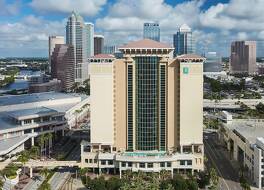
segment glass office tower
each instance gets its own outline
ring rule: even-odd
[[[84,23],[84,21],[82,17],[78,14],[74,12],[73,11],[71,15],[68,19],[66,27],[66,44],[72,45],[74,48],[75,73],[75,81],[77,82],[81,82],[87,79],[88,77],[88,69],[87,69],[87,73],[86,75],[83,68],[87,68],[87,62],[87,58],[93,56],[93,42],[94,28],[93,24],[89,23]]]
[[[144,23],[144,27],[143,36],[144,39],[149,39],[154,40],[159,42],[160,40],[160,30],[159,23],[155,22],[156,23]]]
[[[195,41],[193,36],[192,33],[191,28],[187,25],[185,24],[181,26],[176,34],[173,35],[173,44],[175,49],[174,52],[174,57],[178,56],[179,55],[187,54],[191,54],[195,53]]]

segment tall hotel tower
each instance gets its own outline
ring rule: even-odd
[[[124,59],[115,59],[105,55],[95,56],[90,64],[91,100],[90,106],[91,112],[91,142],[82,142],[82,167],[92,168],[100,173],[102,171],[114,172],[119,171],[121,176],[124,170],[154,172],[158,172],[165,169],[173,173],[180,172],[195,172],[203,170],[203,141],[202,137],[203,117],[203,65],[204,59],[196,55],[183,55],[175,59],[171,59],[171,54],[173,48],[163,43],[147,39],[130,43],[118,49],[124,54]]]
[[[84,21],[82,17],[78,14],[74,12],[73,11],[71,15],[68,19],[66,27],[66,44],[72,45],[74,48],[75,73],[75,81],[77,82],[81,82],[81,83],[88,78],[88,65],[87,58],[93,56],[94,52],[93,51],[94,28],[93,24],[89,23],[84,23]]]

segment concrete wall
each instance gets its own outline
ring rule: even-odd
[[[202,134],[203,126],[203,66],[202,62],[196,62],[194,63],[190,62],[181,62],[180,65],[180,145],[203,144]]]
[[[91,90],[90,88],[91,93],[90,97],[91,101],[91,143],[100,143],[113,144],[114,140],[113,119],[113,77],[112,70],[113,72],[113,67],[112,63],[101,63],[97,64],[90,64],[90,82]]]
[[[127,110],[127,106],[126,101],[127,101],[126,88],[126,80],[127,82],[126,73],[126,65],[125,60],[115,60],[114,65],[114,143],[115,141],[114,146],[118,150],[124,150],[126,149],[127,137],[127,125],[126,118],[127,118],[126,114]]]

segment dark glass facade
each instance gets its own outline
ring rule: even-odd
[[[136,147],[137,150],[157,150],[158,148],[158,105],[158,86],[159,88],[158,82],[159,76],[158,78],[159,57],[135,57],[136,87],[136,140],[137,138]]]
[[[141,151],[157,150],[166,151],[166,65],[160,65],[159,61],[160,57],[152,56],[150,57],[134,57],[135,62],[134,66],[132,65],[128,65],[127,70],[127,88],[128,124],[128,150],[143,150]],[[135,75],[135,83],[132,82]],[[133,115],[133,110],[135,110],[135,115]],[[132,95],[135,94],[134,100]],[[133,143],[133,139],[137,142]],[[136,126],[134,131],[133,126]],[[136,136],[133,138],[133,133]],[[133,69],[135,73],[133,76]],[[136,86],[133,88],[133,84]],[[134,94],[133,90],[135,90]],[[135,107],[134,109],[133,104]],[[135,123],[134,125],[133,120]]]
[[[160,65],[160,96],[159,119],[160,126],[159,139],[160,139],[159,144],[160,142],[159,148],[161,151],[165,151],[166,149],[166,65]]]
[[[127,103],[128,111],[127,115],[128,129],[127,127],[128,133],[128,143],[127,141],[128,150],[131,151],[133,150],[133,65],[128,65],[127,70],[127,94],[128,92]]]

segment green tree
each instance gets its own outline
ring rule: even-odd
[[[210,177],[210,179],[212,186],[211,186],[214,190],[216,188],[219,182],[219,177],[215,169],[213,168],[211,168],[209,173]]]
[[[204,172],[199,172],[198,177],[198,182],[199,188],[206,188],[204,187],[210,184],[210,177],[208,173]]]
[[[47,133],[45,136],[45,142],[47,142],[48,146],[49,157],[50,157],[50,153],[52,140],[53,136],[52,133]]]
[[[119,190],[122,185],[122,181],[118,178],[114,177],[111,177],[106,183],[106,189],[109,190]]]
[[[264,105],[261,101],[260,103],[256,105],[256,109],[260,114],[264,114]]]
[[[160,179],[163,181],[169,179],[171,179],[172,176],[170,171],[166,170],[161,170],[160,173]]]
[[[35,146],[32,146],[29,151],[31,159],[32,158],[33,159],[37,159],[37,158],[39,155],[39,147]]]
[[[23,167],[23,172],[25,176],[25,163],[28,162],[29,158],[29,154],[28,151],[25,151],[21,152],[21,153],[17,160],[22,163]]]
[[[100,178],[96,178],[89,183],[91,184],[88,184],[88,188],[89,187],[93,190],[107,190],[106,187],[106,182],[103,176],[98,177]]]
[[[46,178],[47,178],[48,174],[49,176],[49,172],[48,168],[44,167],[46,168],[43,168],[40,172],[40,174]]]
[[[39,189],[40,190],[51,190],[51,185],[46,181],[44,181],[41,185]]]
[[[3,180],[1,178],[0,180],[0,189],[2,189],[4,184]]]
[[[45,136],[43,133],[39,138],[40,151],[40,155],[42,159],[43,154],[43,150],[45,145]]]
[[[188,186],[185,179],[180,175],[175,175],[172,181],[172,186],[173,184],[174,189],[181,190],[188,190]]]

